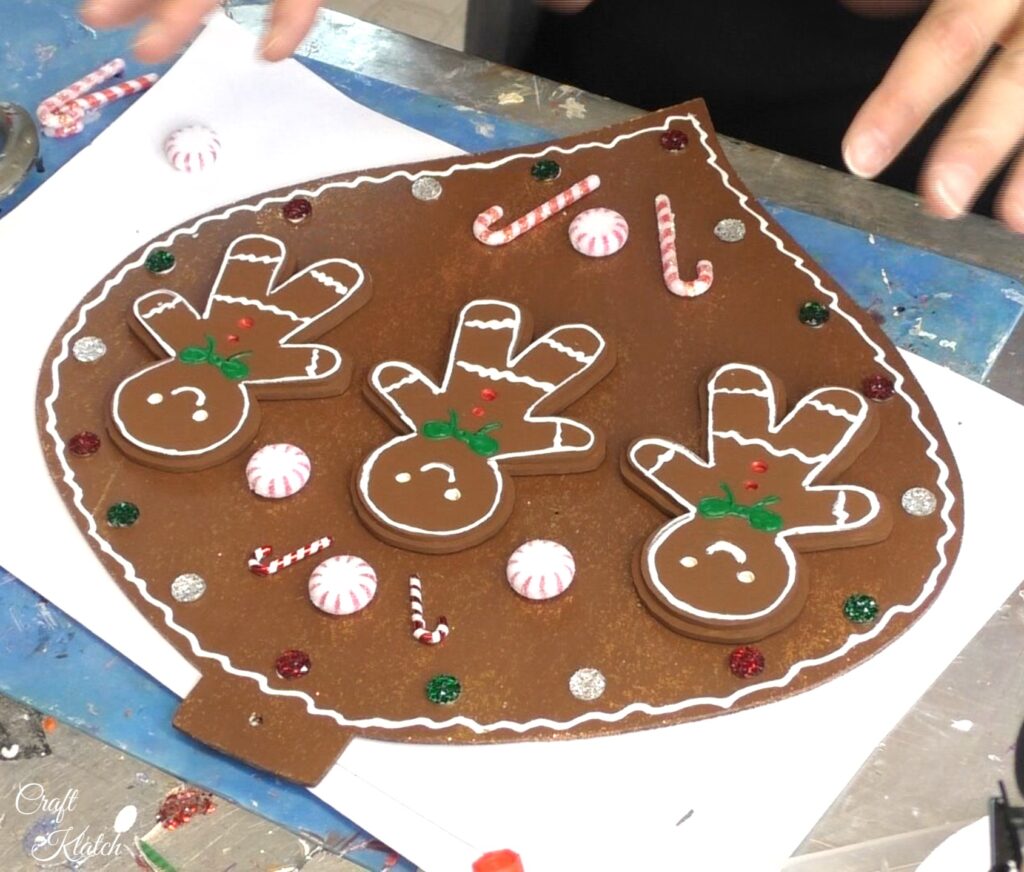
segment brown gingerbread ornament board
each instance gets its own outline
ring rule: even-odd
[[[655,727],[765,703],[819,684],[876,652],[918,617],[942,587],[959,547],[962,506],[957,470],[929,402],[888,340],[750,198],[722,155],[703,105],[694,103],[554,145],[322,180],[234,205],[169,232],[134,254],[83,300],[54,341],[39,385],[39,413],[44,452],[69,509],[110,572],[139,609],[204,675],[177,714],[176,725],[221,750],[305,784],[317,782],[354,734],[410,742],[500,742],[574,738]]]

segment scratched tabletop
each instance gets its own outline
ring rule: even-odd
[[[743,178],[780,222],[876,318],[896,344],[1024,401],[1024,328],[1019,324],[1024,307],[1023,262],[1020,241],[987,219],[973,216],[955,225],[926,219],[914,197],[727,139],[725,147]],[[80,731],[111,747],[88,752],[108,776],[122,766],[136,798],[167,772],[230,801],[229,808],[251,809],[269,821],[261,832],[267,846],[246,855],[249,869],[328,869],[320,864],[343,854],[366,868],[413,868],[304,790],[253,770],[194,743],[169,725],[179,699],[0,567],[0,691],[64,725],[72,738]],[[522,145],[619,121],[640,113],[610,101],[326,11],[299,59],[316,73],[356,101],[470,151]],[[872,869],[899,857],[918,858],[975,806],[945,803],[908,822],[891,805],[911,754],[882,747],[814,831],[790,866],[804,870]],[[112,56],[127,56],[132,32],[92,33],[74,19],[72,0],[5,0],[0,35],[0,97],[30,107]],[[0,869],[26,869],[24,847],[40,836],[39,821],[58,829],[57,813],[25,815],[15,804],[17,786],[44,764],[40,759],[17,759],[48,748],[38,725],[54,723],[29,712],[7,717],[0,706],[0,762],[33,767],[0,778]],[[932,691],[915,707],[887,745],[899,747],[900,730],[914,730],[915,719],[942,719],[950,699],[962,699],[989,667],[988,651],[1013,645],[1006,630],[1024,619],[1024,604],[1015,599],[1002,610],[937,685],[952,688],[945,697]],[[43,140],[40,167],[13,196],[0,202],[0,220],[119,115],[125,104],[113,104],[75,140]],[[995,748],[972,790],[981,795],[1002,771],[1009,723],[978,737]],[[254,833],[241,827],[232,837],[200,820],[204,840],[222,839],[226,853]],[[234,3],[229,11],[244,27],[258,28],[263,10],[256,4]],[[302,850],[286,861],[276,854],[281,830],[302,835]],[[150,821],[125,830],[124,839],[151,836]],[[114,809],[107,814],[107,843],[116,829]],[[885,795],[875,789],[884,775],[894,780]],[[986,693],[1010,693],[1007,687],[988,681]],[[214,868],[207,858],[182,870]],[[137,780],[135,758],[150,764]],[[99,850],[88,868],[104,868]],[[919,736],[903,743],[921,750]]]

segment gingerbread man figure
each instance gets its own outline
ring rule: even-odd
[[[279,285],[279,275],[288,275],[285,246],[278,239],[261,235],[248,235],[237,238],[225,253],[220,270],[201,313],[174,290],[156,290],[140,296],[134,303],[135,329],[151,349],[163,359],[129,376],[116,387],[110,409],[110,430],[115,440],[130,456],[152,466],[172,470],[197,470],[226,461],[246,448],[259,427],[259,399],[330,396],[346,389],[350,371],[335,348],[307,342],[323,334],[351,315],[369,299],[369,288],[361,266],[345,259],[329,259],[312,264]]]
[[[606,340],[589,325],[559,325],[517,352],[523,337],[531,335],[524,313],[512,303],[477,299],[460,312],[444,377],[437,385],[416,367],[396,361],[379,364],[370,375],[370,400],[404,432],[373,452],[357,472],[353,483],[357,508],[364,522],[384,541],[423,552],[444,553],[465,549],[485,540],[501,527],[514,506],[512,475],[583,471],[595,468],[604,457],[603,440],[588,426],[555,414],[583,395],[611,370],[615,360]]]
[[[738,363],[720,367],[708,381],[706,409],[708,444],[706,460],[676,442],[650,437],[632,443],[623,464],[624,477],[640,492],[677,517],[653,533],[638,556],[635,583],[643,601],[660,621],[683,635],[711,641],[751,642],[773,634],[796,619],[807,597],[807,580],[798,553],[879,542],[890,535],[892,519],[883,500],[873,491],[854,485],[830,484],[867,448],[877,431],[878,420],[874,409],[861,394],[846,388],[824,387],[804,397],[786,414],[783,386],[763,369]]]

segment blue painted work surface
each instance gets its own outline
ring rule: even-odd
[[[304,790],[259,773],[194,743],[170,727],[178,699],[96,637],[54,609],[17,580],[0,569],[0,689],[111,744],[291,828],[306,831],[332,843],[360,837],[356,827]],[[770,203],[774,217],[882,324],[894,342],[978,381],[983,379],[1024,310],[1024,286],[1011,278]],[[0,96],[34,109],[37,103],[112,57],[128,57],[132,33],[95,34],[73,18],[74,0],[4,0],[0,31]],[[552,137],[550,132],[474,111],[318,61],[306,59],[308,67],[355,100],[470,151],[530,144]],[[83,134],[67,141],[43,140],[44,173],[37,174],[13,197],[0,202],[0,219],[119,115],[131,100],[108,106]],[[352,858],[379,868],[388,855],[372,851]],[[150,71],[129,63],[127,76]],[[331,57],[330,47],[318,46],[318,58]]]

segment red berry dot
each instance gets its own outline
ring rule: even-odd
[[[494,401],[498,397],[497,392],[490,388],[486,388],[481,391],[481,398],[486,401]]]
[[[240,340],[239,336],[235,334],[229,334],[227,337],[227,341],[230,343],[238,343]]]
[[[663,133],[660,139],[662,147],[669,151],[680,151],[686,148],[689,141],[689,137],[683,130],[672,128]]]
[[[484,408],[477,406],[472,409],[472,414],[476,417],[483,417],[486,413]]]
[[[82,431],[71,437],[68,442],[68,447],[72,454],[81,457],[89,456],[97,452],[101,444],[100,437],[94,433],[87,431]]]
[[[765,659],[763,653],[757,648],[753,646],[740,646],[732,651],[729,658],[729,667],[733,674],[740,678],[749,678],[760,674],[765,669]]]
[[[767,472],[768,466],[766,462],[759,460],[752,462],[750,466],[752,472],[760,474]]]
[[[863,393],[870,399],[878,401],[883,401],[892,397],[895,392],[894,382],[888,377],[880,374],[877,374],[866,377],[863,381],[862,386]]]
[[[311,661],[309,655],[302,651],[293,649],[289,649],[281,653],[275,661],[275,667],[279,676],[286,679],[293,679],[305,675],[311,669]]]
[[[748,491],[755,491],[759,489],[759,484],[755,481],[749,480],[744,482],[744,489]]]
[[[282,213],[284,218],[292,223],[298,223],[306,219],[312,214],[313,208],[311,203],[308,199],[299,197],[293,199],[282,206]]]
[[[238,327],[244,329],[248,329],[254,327],[254,320],[250,317],[246,316],[239,319],[237,323]]]

